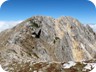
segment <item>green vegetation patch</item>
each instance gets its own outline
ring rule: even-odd
[[[33,27],[39,28],[40,27],[37,23],[30,20],[32,28]]]

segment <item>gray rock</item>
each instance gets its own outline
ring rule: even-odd
[[[85,26],[79,22],[79,21],[71,17],[61,17],[57,19],[51,18],[53,17],[43,16],[35,16],[31,18],[30,18],[19,24],[15,27],[4,31],[0,33],[0,60],[1,64],[9,63],[14,61],[14,60],[18,62],[25,62],[29,60],[34,62],[38,62],[42,61],[47,62],[45,61],[50,62],[54,61],[59,62],[73,61],[77,61],[88,60],[96,58],[96,34],[89,25]],[[39,37],[36,37],[37,36]]]

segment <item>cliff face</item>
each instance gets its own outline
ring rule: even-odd
[[[41,62],[39,61],[47,62],[54,61],[58,62],[75,61],[79,61],[91,59],[96,58],[96,34],[88,25],[86,26],[82,25],[79,21],[73,18],[69,17],[61,17],[57,19],[51,18],[53,17],[39,16],[35,16],[33,17],[28,19],[16,26],[10,29],[4,31],[0,33],[0,60],[1,64],[5,63],[9,63],[15,61],[19,62],[23,61],[25,62],[30,60],[34,62]]]

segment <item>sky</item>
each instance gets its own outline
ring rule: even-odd
[[[3,4],[0,9],[0,19],[1,25],[3,21],[3,23],[6,27],[6,23],[10,21],[10,23],[16,21],[18,22],[16,23],[23,21],[21,20],[26,20],[26,19],[36,15],[53,16],[51,17],[57,18],[61,16],[70,16],[75,18],[79,20],[80,22],[85,24],[90,23],[95,24],[96,22],[96,9],[93,3],[87,0],[9,0],[4,3]]]

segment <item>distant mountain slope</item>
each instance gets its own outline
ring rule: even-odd
[[[33,17],[28,19],[14,27],[10,29],[4,31],[0,33],[0,60],[1,64],[5,63],[9,63],[15,61],[19,62],[23,61],[25,62],[29,60],[34,61],[32,62],[45,61],[51,62],[54,61],[58,62],[75,61],[79,61],[92,59],[96,58],[96,34],[89,25],[85,26],[83,25],[77,20],[71,17],[61,17],[57,19],[51,18],[53,17],[43,16],[35,16]]]

